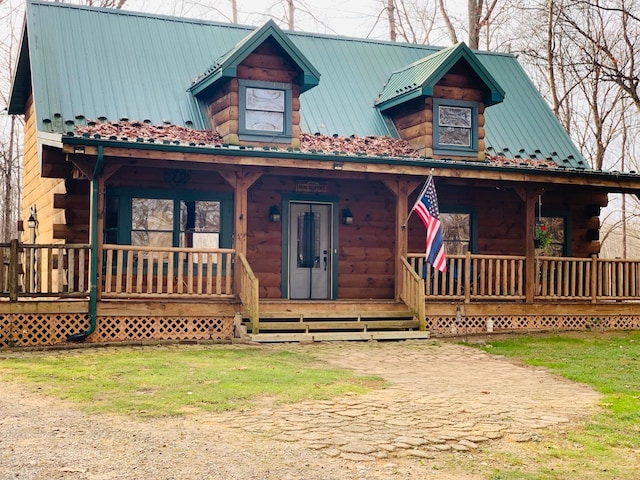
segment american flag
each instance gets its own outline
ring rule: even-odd
[[[446,272],[446,260],[442,229],[439,217],[439,210],[436,191],[432,176],[429,176],[425,186],[414,206],[413,209],[422,220],[427,230],[426,243],[426,261],[441,272]]]

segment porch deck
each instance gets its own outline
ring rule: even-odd
[[[98,327],[89,342],[162,340],[219,340],[232,338],[241,318],[252,340],[258,341],[368,340],[375,339],[427,338],[431,335],[453,335],[507,331],[571,330],[593,328],[616,329],[640,329],[640,260],[551,257],[536,257],[532,267],[520,256],[449,255],[447,273],[443,274],[426,265],[423,253],[411,253],[402,262],[398,299],[347,299],[312,301],[259,298],[259,283],[244,255],[229,249],[150,249],[142,247],[105,245],[96,288],[96,314]],[[67,336],[88,328],[91,311],[90,245],[33,245],[13,243],[0,246],[3,260],[0,270],[0,348],[8,345],[29,346],[65,343]]]

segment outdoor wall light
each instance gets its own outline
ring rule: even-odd
[[[342,223],[346,225],[349,225],[353,224],[353,216],[349,208],[345,208],[342,212]]]
[[[36,230],[38,222],[37,221],[35,206],[31,207],[31,212],[27,220],[27,224],[30,234],[29,242],[34,244],[36,240]]]
[[[281,218],[281,215],[279,210],[277,206],[276,205],[272,205],[269,209],[269,220],[274,223],[280,222]]]
[[[31,214],[28,218],[27,223],[28,227],[30,230],[34,230],[36,228],[37,224],[37,222],[33,214]]]

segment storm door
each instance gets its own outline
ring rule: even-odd
[[[331,299],[331,278],[332,262],[331,255],[332,247],[331,242],[332,204],[291,202],[289,208],[289,299]]]

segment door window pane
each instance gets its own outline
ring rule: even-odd
[[[297,224],[297,266],[300,268],[320,268],[320,214],[312,212],[305,212],[298,215]]]

